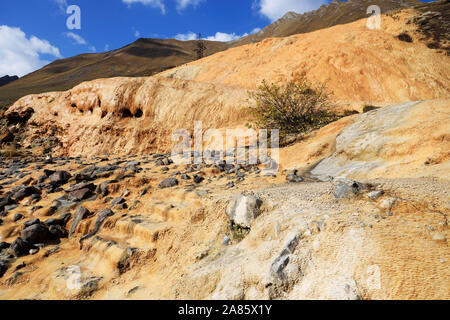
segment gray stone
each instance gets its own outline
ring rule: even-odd
[[[17,206],[19,205],[14,204],[8,205],[3,208],[7,211],[11,211],[19,207]]]
[[[40,222],[40,220],[38,219],[33,219],[28,221],[27,220],[24,224],[25,229],[26,228],[35,224],[41,223]]]
[[[231,239],[227,236],[224,236],[222,243],[222,245],[227,246],[231,243]]]
[[[64,171],[58,171],[49,176],[52,185],[60,186],[61,185],[66,184],[71,177],[71,176],[68,172]]]
[[[303,182],[303,178],[302,177],[297,175],[298,173],[298,171],[296,170],[294,170],[286,176],[286,181],[293,183],[296,183]]]
[[[115,198],[114,198],[111,203],[111,207],[116,205],[125,203],[127,201],[123,198],[119,197]]]
[[[235,186],[234,182],[230,181],[232,182],[227,183],[226,188],[233,188]]]
[[[344,199],[344,198],[348,199],[356,196],[364,189],[364,185],[359,182],[349,179],[340,178],[340,179],[335,180],[333,193],[336,199]]]
[[[378,191],[372,191],[367,194],[367,197],[372,200],[376,200],[384,194],[384,191],[380,190],[376,190]]]
[[[25,217],[21,214],[15,214],[13,218],[13,221],[16,222],[24,218]]]
[[[259,199],[254,196],[250,195],[249,196],[241,194],[238,194],[230,201],[226,209],[226,213],[232,222],[240,226],[246,228],[250,228],[251,224],[260,214],[260,208],[262,204],[262,200]]]
[[[75,201],[81,201],[87,199],[92,195],[92,191],[88,188],[83,188],[85,189],[81,189],[74,191],[70,192],[69,195],[70,200]]]
[[[166,179],[159,184],[159,188],[161,189],[173,187],[179,184],[178,180],[175,178],[169,178],[167,179]]]

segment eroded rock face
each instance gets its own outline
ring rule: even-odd
[[[411,102],[390,106],[361,115],[356,118],[355,123],[345,128],[336,139],[336,150],[333,155],[320,162],[310,173],[325,180],[330,176],[335,177],[346,177],[355,179],[381,177],[410,177],[433,176],[448,177],[450,170],[449,164],[450,136],[448,130],[448,120],[450,116],[450,100],[437,100],[422,102]]]
[[[299,34],[284,38],[276,38],[266,39],[258,43],[231,49],[161,73],[158,77],[171,77],[227,85],[235,85],[254,90],[264,79],[277,82],[287,81],[297,74],[305,73],[310,80],[322,82],[326,81],[338,101],[395,102],[449,98],[450,79],[448,73],[450,57],[427,49],[424,44],[416,40],[421,36],[415,35],[415,25],[406,23],[410,16],[406,13],[395,18],[383,15],[383,29],[367,31],[366,19],[306,34]],[[396,37],[400,31],[409,32],[414,38],[414,44],[399,41]]]
[[[194,121],[202,121],[210,128],[220,129],[242,127],[252,119],[244,107],[248,101],[248,90],[254,90],[265,80],[276,82],[286,82],[304,72],[312,82],[326,82],[336,101],[345,101],[344,105],[363,105],[373,102],[383,105],[406,101],[449,98],[450,80],[448,76],[450,57],[425,49],[421,43],[405,43],[396,38],[399,29],[414,32],[414,26],[406,24],[407,16],[400,19],[384,18],[382,30],[368,32],[364,20],[323,30],[309,34],[295,35],[288,38],[268,39],[256,44],[231,49],[148,78],[125,78],[101,79],[83,83],[68,91],[27,96],[19,100],[4,115],[14,120],[27,121],[27,127],[24,136],[24,147],[51,145],[53,154],[72,155],[89,155],[107,153],[113,150],[125,154],[136,153],[158,150],[170,151],[174,145],[170,135],[177,129],[192,131]]]
[[[248,195],[238,194],[230,201],[226,209],[226,213],[232,222],[233,221],[236,225],[246,228],[250,228],[253,220],[257,218],[260,214],[260,208],[262,204],[262,200],[252,195]]]
[[[124,78],[102,79],[83,83],[66,92],[49,93],[27,96],[17,101],[6,113],[7,115],[20,114],[31,108],[34,112],[29,120],[23,143],[24,147],[34,147],[45,146],[50,138],[56,141],[52,149],[52,153],[72,156],[108,153],[114,150],[123,154],[148,152],[155,149],[170,150],[174,144],[171,140],[171,133],[178,128],[192,130],[194,121],[201,120],[213,128],[240,125],[248,115],[241,109],[248,97],[247,90],[231,87],[173,79],[159,79],[151,78]]]

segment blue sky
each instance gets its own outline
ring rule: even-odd
[[[201,32],[206,38],[213,40],[228,41],[259,30],[289,11],[303,12],[317,9],[321,4],[330,2],[330,0],[0,0],[0,76],[16,74],[22,76],[37,69],[54,60],[88,52],[102,52],[123,47],[140,37],[151,38],[177,38],[181,40],[193,39],[195,33]],[[68,30],[66,22],[70,15],[66,11],[71,4],[80,7],[81,29]]]

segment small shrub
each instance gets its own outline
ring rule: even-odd
[[[250,229],[243,228],[233,223],[232,222],[231,228],[231,232],[233,241],[236,243],[240,242],[241,241],[249,234],[250,230]]]
[[[413,40],[409,34],[404,32],[400,34],[396,37],[401,41],[407,42],[412,44]]]
[[[18,156],[22,155],[21,154],[13,144],[3,144],[0,149],[0,153],[2,157],[9,158]]]
[[[342,114],[345,117],[357,114],[358,114],[360,113],[356,110],[351,110],[347,109],[343,111]]]
[[[379,109],[379,107],[372,106],[370,105],[366,105],[363,109],[363,113],[367,113],[368,112]]]
[[[430,42],[432,43],[428,43],[427,46],[430,49],[440,49],[440,44],[437,42]]]
[[[250,93],[250,97],[255,101],[255,105],[249,106],[250,113],[254,116],[256,127],[267,129],[279,129],[282,141],[286,136],[294,134],[303,134],[337,120],[341,117],[330,111],[331,104],[329,96],[324,85],[311,85],[304,76],[300,76],[297,80],[291,81],[284,85],[278,85],[264,81],[259,87],[258,91]]]

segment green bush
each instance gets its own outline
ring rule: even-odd
[[[303,134],[323,126],[340,118],[338,115],[330,111],[331,102],[325,86],[323,85],[312,85],[303,75],[300,78],[283,85],[279,85],[263,81],[256,92],[249,92],[250,96],[254,101],[254,105],[249,106],[250,113],[254,116],[255,124],[258,128],[270,129],[280,129],[280,139],[282,139],[289,135]]]
[[[364,105],[363,112],[364,113],[365,113],[375,110],[379,109],[379,107],[372,106],[370,105],[366,105],[365,107]]]

